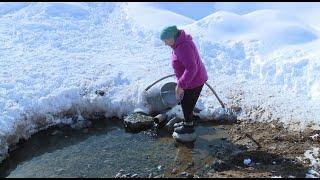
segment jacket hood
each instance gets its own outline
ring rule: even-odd
[[[175,42],[173,46],[175,48],[181,44],[182,43],[188,41],[192,41],[192,36],[188,34],[186,34],[184,30],[179,30],[179,35]]]

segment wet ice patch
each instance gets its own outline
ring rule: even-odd
[[[308,176],[308,178],[312,177],[313,178],[317,177],[318,179],[320,176],[319,172],[320,168],[320,164],[319,153],[319,148],[313,147],[312,150],[307,150],[304,154],[305,158],[309,160],[310,162],[311,169],[309,169],[307,174],[306,175],[306,179]]]

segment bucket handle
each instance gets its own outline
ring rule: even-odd
[[[205,83],[213,93],[218,100],[222,107],[223,108],[225,108],[225,105],[224,104],[218,96],[212,87],[206,82]],[[152,86],[161,81],[167,78],[175,76],[175,74],[171,74],[171,75],[166,76],[156,81],[147,87],[145,90],[146,91],[152,87]]]

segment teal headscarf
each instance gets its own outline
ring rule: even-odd
[[[178,26],[173,25],[175,26],[169,26],[163,29],[160,36],[161,40],[169,39],[170,38],[174,38],[176,41],[177,36],[178,38],[179,31],[177,27]]]

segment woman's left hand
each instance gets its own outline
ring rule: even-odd
[[[184,90],[178,86],[176,86],[176,96],[177,100],[181,100],[183,96],[184,92]]]

